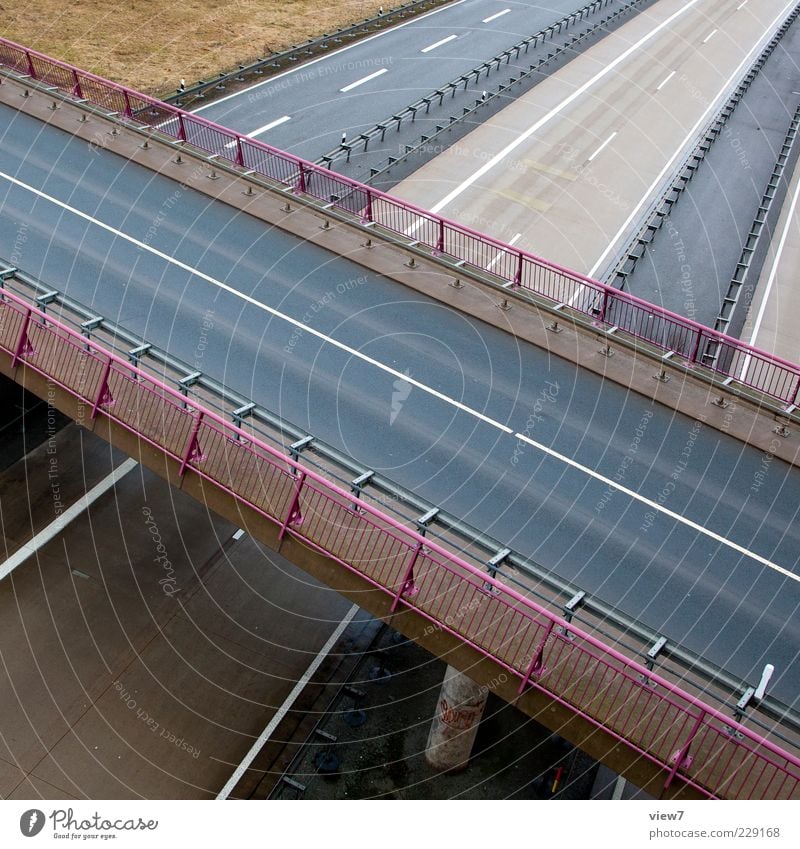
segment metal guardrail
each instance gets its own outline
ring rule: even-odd
[[[103,417],[177,463],[179,476],[191,474],[248,507],[277,529],[278,542],[292,537],[361,577],[365,582],[391,598],[391,610],[410,609],[498,665],[518,682],[518,694],[535,688],[666,772],[664,789],[683,784],[708,797],[800,799],[800,760],[663,678],[477,568],[452,551],[361,500],[306,465],[282,453],[199,403],[189,404],[186,396],[10,292],[0,292],[0,347],[14,370],[23,367],[54,383],[83,405],[84,421]]]
[[[728,389],[758,394],[764,401],[778,402],[791,414],[800,402],[800,366],[616,289],[397,198],[172,106],[11,42],[0,37],[0,66],[22,78],[41,84],[76,102],[90,103],[106,111],[107,117],[192,148],[222,164],[273,182],[287,191],[318,200],[379,236],[382,232],[403,239],[411,249],[424,249],[430,256],[446,260],[453,266],[488,277],[509,290],[531,293],[555,311],[589,319],[608,334],[650,347],[692,371],[695,376],[715,384],[721,380]],[[703,365],[702,353],[712,343],[719,352],[713,364]]]
[[[323,474],[354,494],[354,498],[368,500],[400,521],[416,527],[422,535],[455,548],[475,566],[513,586],[571,622],[619,648],[629,656],[643,658],[645,665],[736,718],[744,718],[762,733],[792,749],[800,746],[800,715],[768,693],[757,702],[741,703],[751,686],[597,598],[432,503],[407,490],[278,415],[262,407],[163,350],[0,259],[0,287],[27,299],[44,312],[59,309],[59,320],[118,355],[147,370],[191,400],[202,403],[238,426],[248,425],[258,437]],[[779,728],[795,734],[795,740],[785,737]]]
[[[399,131],[405,118],[415,122],[418,113],[430,114],[431,105],[438,101],[438,106],[442,107],[447,94],[452,100],[460,89],[466,92],[471,80],[477,85],[481,78],[510,64],[512,57],[518,61],[522,53],[528,54],[531,48],[536,48],[613,2],[615,0],[594,0],[532,35],[528,36],[505,50],[405,107],[370,129],[358,134],[352,142],[345,141],[317,159],[315,163],[330,168],[344,157],[348,163],[354,149],[363,143],[363,150],[367,151],[370,142],[378,136],[383,143],[387,131],[392,127]],[[436,126],[436,130],[422,135],[414,145],[405,145],[405,151],[370,169],[370,182],[447,131],[455,125],[507,93],[510,88],[539,73],[546,66],[586,38],[647,0],[631,0],[609,15],[555,47],[552,51],[498,87],[497,91],[488,91],[471,106],[464,106],[458,115],[451,115]]]
[[[418,15],[430,9],[447,4],[453,0],[413,0],[362,21],[309,40],[246,65],[240,65],[234,70],[220,73],[209,81],[201,80],[191,87],[181,86],[161,99],[165,102],[174,103],[179,106],[184,106],[195,100],[204,99],[209,91],[216,93],[224,91],[228,85],[245,83],[248,76],[272,75],[282,69],[307,60],[317,54],[327,52],[331,46],[337,47],[346,41],[353,41],[389,27],[402,19]]]

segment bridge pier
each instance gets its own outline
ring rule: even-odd
[[[447,666],[428,740],[425,756],[429,765],[438,771],[451,772],[462,770],[467,766],[485,707],[488,695],[488,688],[480,685],[453,667]]]

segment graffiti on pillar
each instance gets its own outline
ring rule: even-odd
[[[483,706],[464,707],[458,708],[450,706],[446,699],[442,698],[439,705],[439,717],[442,723],[457,730],[465,730],[472,727],[480,718],[482,712]]]

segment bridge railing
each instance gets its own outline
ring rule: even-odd
[[[714,373],[789,407],[800,404],[800,370],[799,366],[633,296],[356,181],[218,125],[200,117],[4,39],[0,37],[0,65],[60,90],[65,95],[97,105],[121,120],[157,131],[165,136],[187,144],[204,153],[359,217],[364,222],[405,238],[512,288],[526,289],[556,305],[589,318],[599,326],[616,329],[704,371]],[[703,355],[709,349],[718,354],[711,364],[703,364]]]
[[[462,559],[460,556],[336,485],[318,472],[294,460],[39,310],[9,291],[0,294],[0,347],[14,368],[23,365],[63,389],[83,404],[83,422],[104,416],[178,463],[180,475],[192,473],[252,509],[278,529],[278,539],[293,538],[329,557],[390,597],[392,610],[411,609],[428,619],[432,627],[447,632],[497,663],[518,685],[519,694],[531,687],[544,693],[666,771],[665,788],[684,782],[708,797],[787,799],[800,797],[800,759],[794,756]]]

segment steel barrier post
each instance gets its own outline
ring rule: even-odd
[[[438,234],[436,246],[436,252],[442,253],[444,249],[445,234],[444,223],[444,219],[440,217],[438,219]]]
[[[204,413],[201,409],[195,418],[191,434],[184,454],[181,463],[179,470],[179,475],[183,476],[188,465],[192,458],[197,446],[199,429],[201,425]]]
[[[674,763],[666,780],[664,786],[664,790],[668,789],[671,783],[687,758],[690,747],[693,741],[700,729],[706,716],[706,712],[701,709],[700,715],[691,731],[687,740],[672,756]],[[691,764],[690,760],[687,766]]]
[[[77,69],[73,69],[72,73],[74,82],[73,87],[73,92],[77,98],[82,99],[82,90],[78,73]]]
[[[553,631],[555,623],[551,618],[545,634],[536,650],[533,654],[529,665],[521,682],[518,689],[518,695],[522,694],[533,675],[540,675],[547,669],[544,665],[544,652],[547,642]]]
[[[242,145],[242,140],[241,136],[237,136],[236,143],[236,165],[242,167],[244,163]]]
[[[304,194],[306,193],[306,176],[304,163],[298,163],[299,167],[299,172],[298,183],[297,187],[298,191]]]
[[[178,112],[178,132],[177,139],[183,142],[187,140],[184,118],[182,114]]]
[[[700,347],[702,340],[702,328],[698,328],[695,341],[689,360],[692,363],[696,363]]]
[[[133,114],[132,108],[130,102],[130,98],[127,90],[123,90],[123,94],[125,105],[124,113],[126,117],[131,118]]]
[[[367,189],[366,193],[366,197],[365,214],[363,220],[367,222],[373,222],[373,195],[371,191]]]
[[[91,411],[90,418],[95,419],[101,406],[106,403],[109,395],[108,388],[108,379],[111,368],[111,360],[109,359],[106,363],[100,383],[99,389]]]
[[[417,589],[414,583],[413,571],[417,560],[422,550],[423,546],[422,542],[418,542],[410,557],[408,565],[397,592],[390,607],[390,613],[394,612],[400,600],[401,596],[405,593],[412,595],[416,594]]]
[[[524,260],[524,256],[521,250],[518,254],[518,258],[517,265],[513,282],[514,286],[519,286],[521,283],[523,267]]]
[[[37,79],[37,78],[30,51],[25,50],[25,56],[27,61],[28,67],[28,73],[32,78]]]

